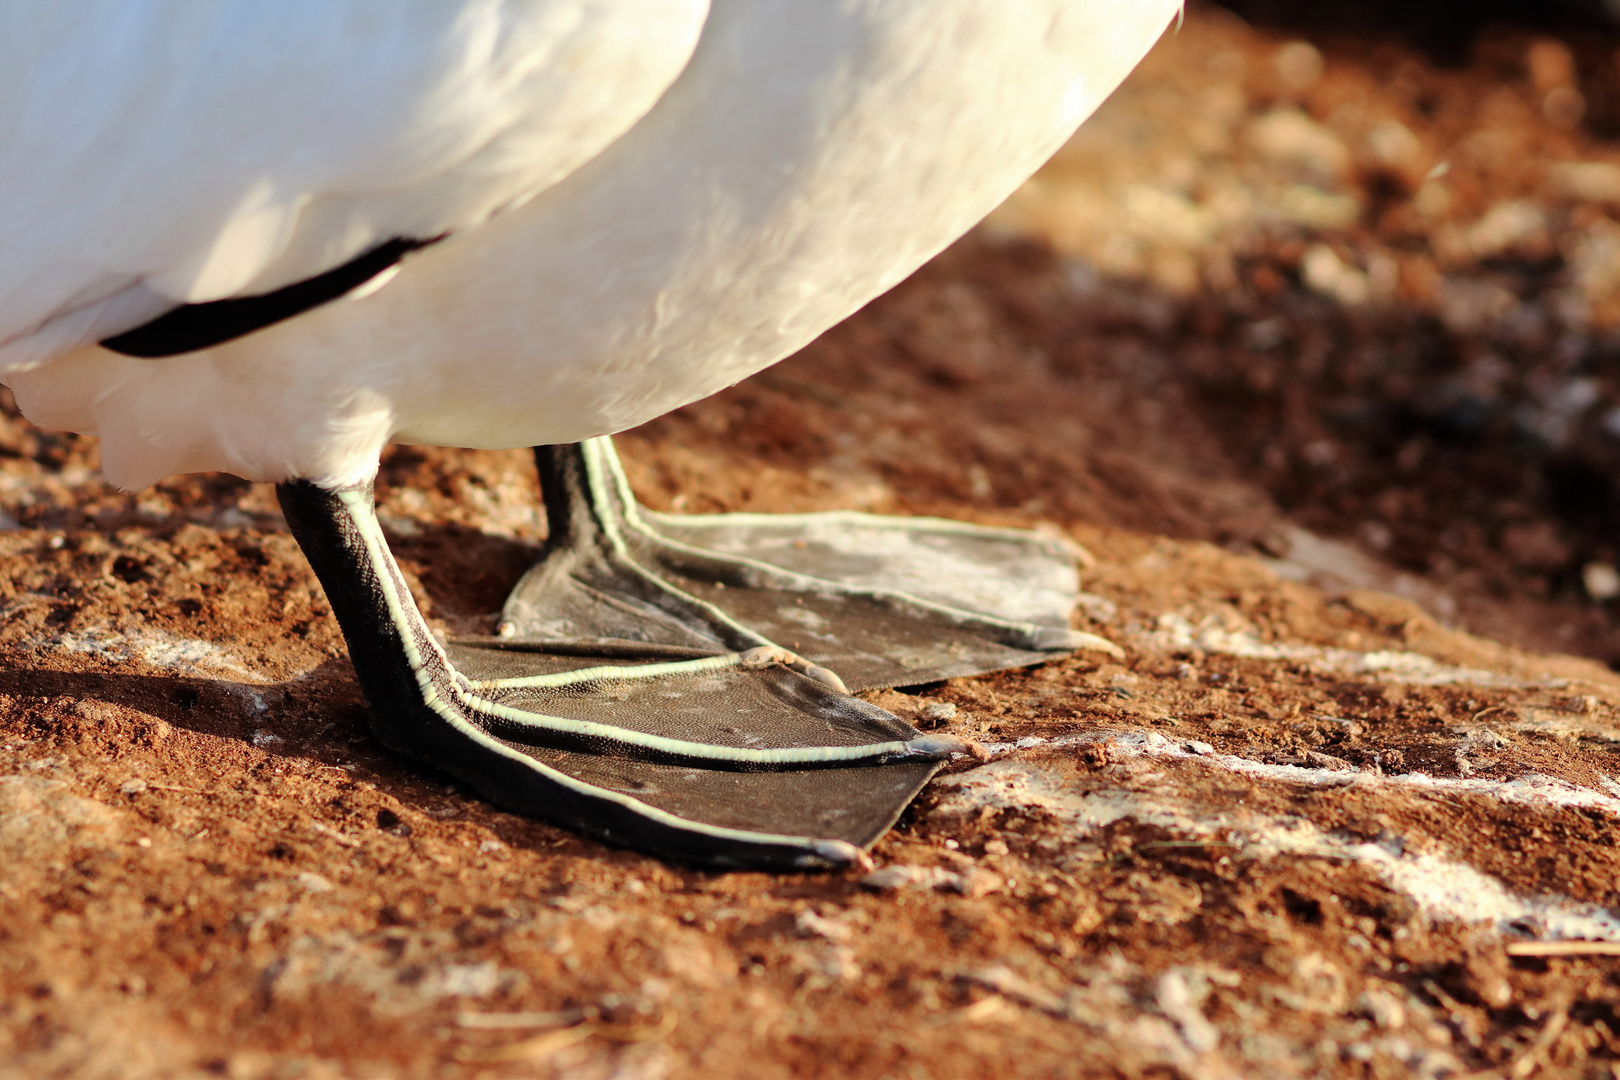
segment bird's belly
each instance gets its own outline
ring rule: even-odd
[[[399,399],[399,439],[452,445],[505,446],[566,442],[622,430],[725,388],[789,354],[899,281],[985,216],[1046,160],[1124,77],[1167,25],[1177,0],[881,0],[858,7],[732,0],[716,4],[693,62],[653,112],[609,151],[498,230],[422,258],[418,275],[382,301],[428,313],[433,326],[455,328],[455,346],[430,362],[439,370],[430,388]]]
[[[624,429],[728,386],[790,353],[900,280],[983,217],[1046,159],[1127,73],[1166,25],[1177,4],[1073,0],[896,0],[868,5],[861,19],[826,5],[719,3],[692,64],[654,111],[613,148],[497,231],[422,258],[417,276],[375,299],[419,311],[436,327],[454,327],[454,345],[439,356],[433,388],[400,400],[399,437],[455,445],[507,445],[567,441]],[[782,79],[796,84],[771,95],[763,91]]]
[[[104,439],[103,464],[119,483],[142,483],[179,469],[225,469],[261,481],[299,475],[335,484],[367,472],[386,439],[486,447],[568,442],[623,429],[727,386],[789,354],[898,281],[977,222],[1050,156],[1147,51],[1178,6],[1177,0],[874,0],[861,4],[808,4],[798,0],[719,0],[690,66],[654,109],[602,155],[521,209],[418,255],[387,287],[363,299],[335,304],[211,351],[154,363],[84,349],[17,385],[24,409],[93,423]],[[66,383],[89,388],[118,408],[94,408]]]

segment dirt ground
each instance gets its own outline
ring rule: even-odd
[[[134,495],[98,483],[94,441],[33,430],[0,399],[0,1076],[470,1076],[1620,1076],[1620,395],[1620,39],[1596,29],[1475,28],[1419,44],[1395,22],[1253,25],[1197,6],[1070,146],[986,225],[794,359],[619,440],[636,490],[650,506],[681,511],[859,509],[1061,529],[1089,550],[1076,624],[1123,646],[1022,671],[868,695],[905,718],[973,736],[991,756],[950,766],[874,850],[879,874],[712,874],[664,864],[505,813],[386,752],[373,740],[335,622],[266,489],[223,476],[177,478]],[[397,447],[385,461],[380,497],[385,527],[429,616],[447,631],[482,633],[544,536],[527,455]],[[1546,942],[1599,942],[1549,957]]]

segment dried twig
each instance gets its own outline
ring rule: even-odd
[[[1523,1080],[1531,1075],[1546,1061],[1548,1053],[1565,1030],[1569,1019],[1567,1006],[1559,1005],[1549,1016],[1541,1031],[1534,1041],[1514,1063],[1509,1074],[1517,1080]]]
[[[1584,940],[1566,940],[1562,941],[1544,941],[1510,942],[1504,947],[1509,956],[1539,957],[1561,957],[1591,955],[1598,956],[1620,956],[1620,941]]]
[[[571,1027],[592,1016],[586,1009],[575,1008],[550,1012],[530,1012],[488,1013],[464,1011],[457,1015],[458,1026],[472,1029],[495,1030]]]
[[[988,967],[960,972],[960,978],[980,985],[1004,997],[1063,1019],[1078,1019],[1067,1000],[1057,994],[1026,979],[1000,964]]]
[[[311,821],[310,825],[312,829],[332,839],[344,847],[356,848],[361,846],[361,841],[317,821]]]
[[[593,1037],[621,1043],[648,1042],[663,1038],[676,1026],[675,1012],[666,1008],[658,1022],[650,1024],[622,1024],[593,1019],[582,1019],[577,1023],[510,1044],[488,1053],[462,1052],[455,1055],[461,1060],[491,1063],[527,1061],[532,1062],[546,1058],[569,1046]],[[463,1021],[471,1014],[462,1014]]]

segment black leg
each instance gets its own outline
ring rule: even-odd
[[[770,644],[785,647],[858,689],[920,683],[1037,663],[1078,648],[1120,652],[1106,640],[1068,628],[1078,586],[1073,553],[1063,541],[1021,532],[926,518],[905,519],[854,513],[690,516],[650,513],[635,504],[608,438],[535,449],[552,534],[542,557],[509,597],[496,641],[478,642],[486,646],[528,647],[583,641],[736,650]]]
[[[548,539],[541,558],[508,598],[499,633],[502,638],[532,640],[604,640],[701,649],[738,651],[772,644],[768,639],[730,618],[724,611],[681,589],[635,558],[644,545],[632,504],[626,505],[618,483],[617,462],[606,439],[589,443],[535,447],[535,455],[548,522]]]
[[[464,651],[452,657],[423,622],[377,525],[370,485],[333,492],[300,480],[277,487],[286,519],[325,588],[344,633],[380,739],[391,748],[445,770],[503,806],[654,854],[703,864],[783,869],[856,863],[960,741],[927,736],[880,709],[836,691],[798,658],[738,631],[725,650],[642,646],[635,656],[611,642],[575,642],[573,648]],[[579,516],[563,520],[554,551],[588,552],[603,542]],[[658,616],[683,607],[650,584],[630,605]],[[462,654],[483,670],[457,670]],[[614,562],[615,541],[606,534],[607,563]],[[581,654],[595,655],[595,665],[581,667]]]

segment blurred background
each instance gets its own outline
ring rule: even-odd
[[[1258,551],[1295,576],[1400,591],[1446,619],[1522,644],[1620,661],[1620,223],[1620,45],[1613,8],[1596,0],[1559,3],[1233,0],[1228,5],[1198,4],[1076,138],[971,239],[867,314],[925,380],[974,389],[977,436],[935,435],[940,461],[963,460],[952,491],[1030,514],[1083,519]],[[892,458],[872,470],[891,479],[919,466]],[[1007,371],[1035,370],[1021,387]]]
[[[1283,574],[1333,589],[1373,588],[1405,595],[1449,623],[1520,645],[1620,662],[1620,37],[1610,8],[1597,1],[1451,4],[1388,0],[1234,0],[1224,7],[1199,2],[1060,154],[978,230],[912,279],[784,365],[641,431],[666,463],[640,478],[697,508],[774,505],[799,482],[811,488],[803,502],[959,515],[967,505],[1012,524],[1087,524],[1206,541],[1266,558]],[[743,453],[777,468],[772,484],[728,492],[718,458]]]

